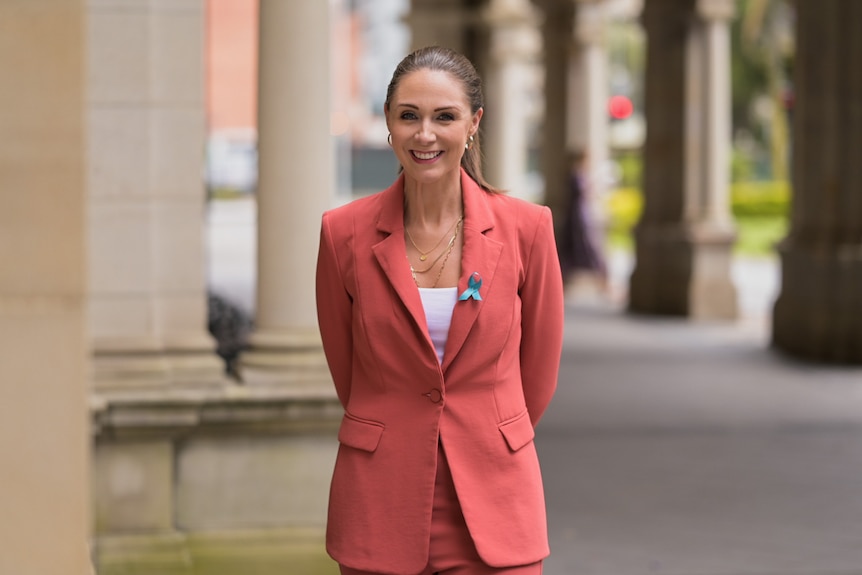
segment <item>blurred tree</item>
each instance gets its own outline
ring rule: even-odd
[[[788,153],[789,147],[788,106],[792,101],[790,76],[793,54],[793,10],[788,0],[738,0],[740,17],[734,23],[732,29],[732,107],[734,135],[737,140],[748,139],[769,152],[772,179],[786,180],[788,176]]]

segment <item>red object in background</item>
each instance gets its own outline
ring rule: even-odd
[[[615,95],[610,98],[608,104],[608,110],[611,117],[615,119],[620,120],[627,118],[633,113],[633,105],[631,101],[628,97],[621,95]]]
[[[792,88],[787,88],[782,94],[782,102],[786,110],[790,111],[794,108],[795,102],[795,94]]]

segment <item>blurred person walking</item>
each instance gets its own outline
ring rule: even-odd
[[[603,294],[607,294],[609,287],[608,273],[602,238],[602,229],[593,205],[595,200],[592,187],[587,176],[587,168],[588,156],[584,150],[576,150],[570,154],[568,159],[569,171],[567,175],[568,204],[565,213],[565,219],[559,243],[559,253],[562,272],[567,288],[573,286],[581,276],[590,276],[597,280],[599,289]]]

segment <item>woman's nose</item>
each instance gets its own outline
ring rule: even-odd
[[[417,140],[424,142],[433,141],[435,137],[432,125],[428,122],[423,122],[420,126],[419,130],[416,135]]]

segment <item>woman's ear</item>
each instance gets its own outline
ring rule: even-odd
[[[479,108],[474,114],[472,119],[470,135],[474,135],[478,130],[479,124],[484,112],[483,108]]]

